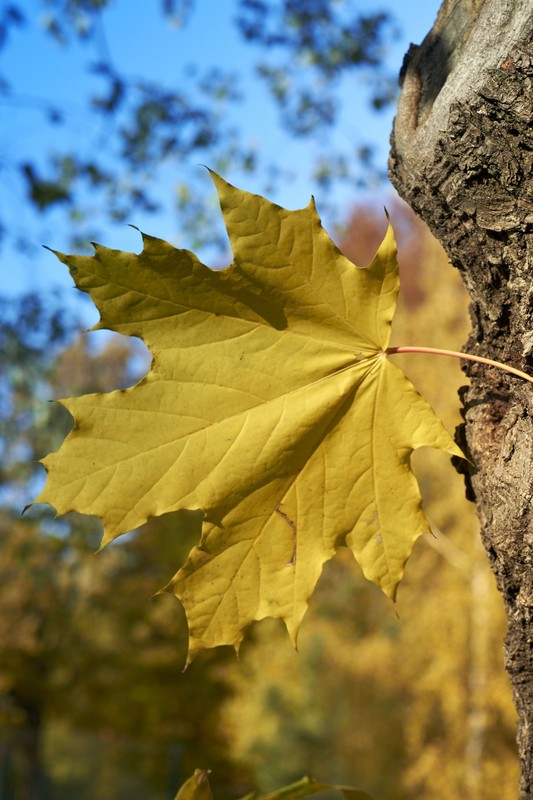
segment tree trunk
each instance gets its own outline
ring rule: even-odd
[[[411,46],[400,77],[402,88],[393,132],[390,165],[391,179],[401,195],[418,212],[445,247],[452,263],[460,270],[471,297],[473,329],[466,349],[533,373],[533,63],[533,12],[530,0],[444,0],[435,25],[420,47]],[[466,481],[479,509],[483,542],[505,603],[508,619],[505,658],[518,713],[518,745],[521,768],[521,800],[533,798],[533,386],[496,369],[477,365],[468,367],[471,385],[463,394],[465,424],[461,443],[474,465]]]

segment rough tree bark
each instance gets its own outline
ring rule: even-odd
[[[445,247],[452,263],[460,270],[471,297],[473,331],[466,349],[533,372],[533,11],[531,0],[445,0],[434,26],[420,47],[411,46],[400,77],[402,88],[393,132],[390,165],[391,179],[401,195],[418,212]],[[519,717],[518,744],[522,773],[520,799],[533,797],[533,386],[494,369],[477,366],[468,368],[472,386],[463,395],[465,423],[463,445],[475,465],[467,479],[479,511],[483,541],[509,616],[504,656]]]

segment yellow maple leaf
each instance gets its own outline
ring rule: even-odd
[[[417,483],[410,466],[411,451],[425,445],[462,455],[437,416],[386,354],[399,285],[394,235],[390,226],[374,260],[367,268],[357,268],[340,253],[322,227],[313,203],[303,210],[287,211],[259,196],[240,191],[213,174],[234,255],[233,265],[222,271],[210,270],[190,252],[146,235],[139,256],[96,246],[94,256],[57,256],[71,268],[77,286],[90,294],[102,317],[97,327],[142,338],[153,354],[152,371],[133,388],[104,394],[94,394],[62,401],[76,422],[60,450],[44,459],[49,479],[37,501],[51,503],[61,514],[73,510],[99,516],[104,524],[104,543],[143,524],[147,518],[182,508],[204,510],[203,538],[168,587],[184,604],[190,631],[189,661],[199,648],[230,644],[238,648],[247,624],[265,617],[283,618],[293,641],[323,566],[341,544],[349,546],[367,577],[393,598],[415,540],[428,529]]]

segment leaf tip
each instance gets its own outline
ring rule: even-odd
[[[292,644],[296,652],[298,652],[298,638],[300,627],[300,620],[296,620],[291,617],[287,618],[284,618],[283,621],[285,625]]]
[[[203,649],[201,642],[190,634],[189,633],[188,646],[187,653],[185,663],[182,671],[184,674],[195,659],[200,650]],[[189,625],[189,621],[187,618],[187,622]]]
[[[213,170],[208,167],[206,167],[215,186],[218,196],[221,209],[223,206],[225,201],[228,197],[228,193],[238,191],[235,187]]]
[[[96,552],[101,552],[117,537],[107,532],[105,528],[99,545]]]

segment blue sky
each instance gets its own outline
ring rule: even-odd
[[[43,216],[36,215],[25,200],[23,184],[11,166],[23,156],[38,159],[51,150],[72,146],[73,139],[80,151],[93,147],[96,140],[105,144],[105,130],[84,111],[83,98],[97,86],[95,78],[87,75],[86,66],[91,54],[79,42],[60,49],[43,33],[42,5],[34,0],[20,0],[30,24],[22,31],[13,33],[2,55],[2,72],[12,79],[21,103],[4,98],[0,104],[0,129],[2,189],[0,196],[0,214],[10,228],[15,229],[29,249],[27,253],[5,246],[0,254],[0,292],[12,294],[33,289],[48,293],[54,287],[71,289],[72,282],[66,270],[40,244],[46,244],[58,249],[66,248],[69,236],[68,224],[61,213],[50,212]],[[127,0],[117,0],[106,13],[105,28],[109,48],[121,72],[159,79],[172,86],[184,81],[184,66],[196,62],[200,67],[221,66],[238,74],[247,99],[232,111],[232,121],[242,129],[245,138],[265,160],[274,159],[293,173],[291,179],[282,183],[273,199],[290,209],[306,205],[313,190],[305,170],[321,143],[291,139],[279,125],[277,113],[263,86],[254,77],[255,48],[243,44],[233,24],[234,0],[197,0],[190,22],[182,30],[169,25],[156,8],[149,14]],[[349,148],[357,138],[373,141],[379,158],[385,168],[393,109],[379,115],[368,110],[364,82],[355,75],[341,85],[346,107],[334,131],[334,147]],[[410,42],[419,43],[433,24],[440,4],[438,0],[405,0],[393,4],[388,0],[352,0],[362,11],[391,10],[399,23],[400,34],[389,56],[389,65],[397,73]],[[192,246],[186,231],[180,231],[175,214],[167,212],[156,215],[137,215],[130,223],[186,248]],[[194,180],[197,187],[215,202],[213,189],[206,171],[195,164],[161,178],[156,189],[163,200],[172,197],[176,180]],[[104,230],[103,243],[113,247],[134,250],[139,248],[139,234],[126,226]],[[340,188],[336,193],[337,219],[324,218],[326,229],[342,223],[360,197]],[[69,124],[58,127],[46,127],[39,107],[40,99],[52,100],[64,109]],[[231,174],[224,177],[249,191],[263,191],[255,176]],[[316,197],[319,211],[322,199]]]

